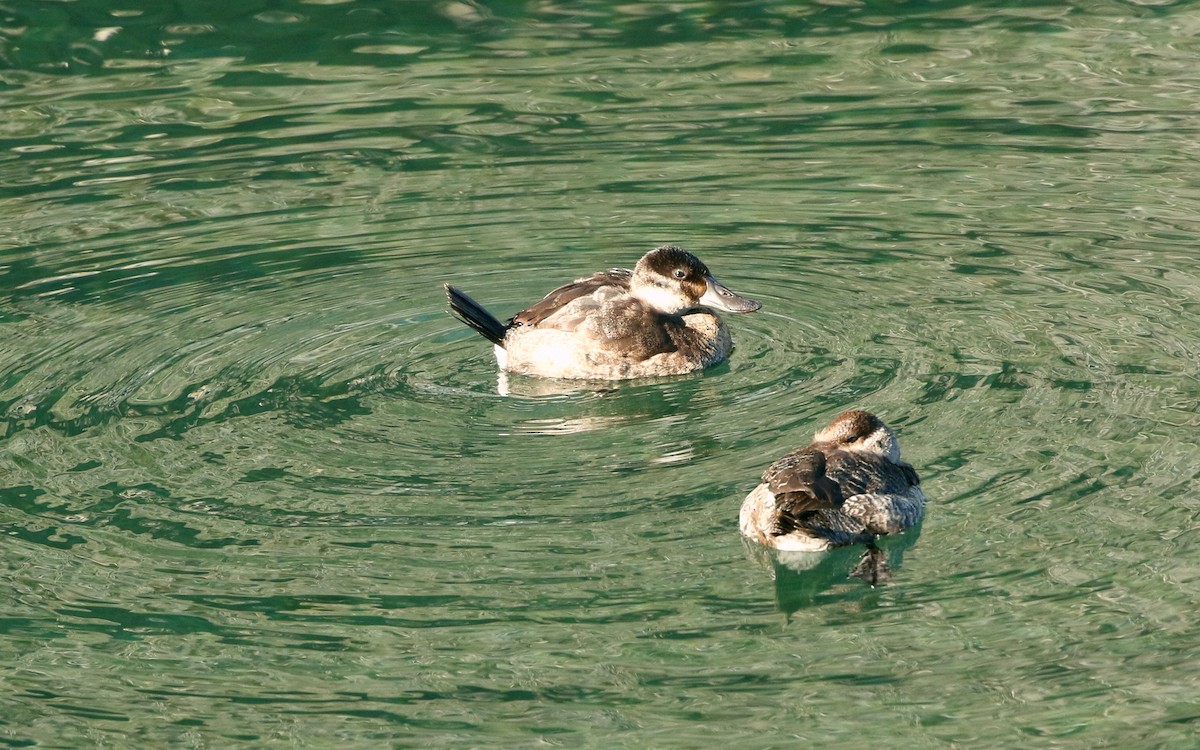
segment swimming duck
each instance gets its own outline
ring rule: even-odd
[[[853,574],[873,584],[888,577],[886,565],[875,543],[879,536],[902,533],[920,523],[926,499],[913,466],[901,460],[897,435],[875,415],[863,410],[850,410],[839,415],[826,427],[816,433],[811,444],[779,458],[764,471],[762,482],[747,495],[740,509],[739,526],[744,537],[767,547],[790,552],[814,552],[852,544],[866,544],[869,551]]]
[[[445,284],[451,309],[458,318],[493,343],[500,370],[541,377],[585,379],[621,379],[680,374],[702,369],[726,359],[733,345],[725,324],[713,310],[743,313],[759,310],[761,303],[737,295],[717,281],[698,257],[678,246],[666,245],[646,253],[632,270],[612,268],[558,287],[537,303],[502,323],[459,289]]]

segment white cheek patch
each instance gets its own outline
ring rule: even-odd
[[[695,303],[690,300],[677,289],[670,289],[655,285],[645,285],[637,287],[632,293],[635,297],[653,309],[666,313],[677,313],[692,307]]]

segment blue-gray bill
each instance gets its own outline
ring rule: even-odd
[[[699,300],[700,305],[734,313],[749,313],[761,309],[763,303],[738,295],[712,277],[707,275],[706,279],[708,287],[706,291]]]

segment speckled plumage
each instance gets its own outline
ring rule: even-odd
[[[732,349],[732,341],[723,322],[712,309],[751,313],[762,305],[738,296],[719,284],[697,257],[677,246],[662,246],[646,254],[633,270],[612,269],[562,285],[503,324],[461,291],[446,285],[451,307],[457,317],[493,342],[501,370],[542,377],[592,379],[619,379],[679,374],[701,369],[723,361]]]
[[[873,414],[857,409],[841,414],[814,436],[813,443],[778,459],[765,470],[760,484],[746,496],[740,511],[739,528],[745,536],[765,546],[782,550],[815,551],[857,543],[872,544],[878,536],[900,533],[918,524],[926,501],[913,466],[901,460],[895,433]]]

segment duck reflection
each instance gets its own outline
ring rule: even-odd
[[[823,551],[791,551],[768,548],[743,538],[743,544],[747,557],[768,571],[773,579],[777,606],[781,612],[788,615],[818,603],[832,589],[854,578],[869,582],[868,577],[887,571],[887,579],[894,577],[892,571],[901,567],[905,553],[916,543],[920,530],[919,525],[899,535],[884,537],[870,547],[859,545],[845,546]]]

